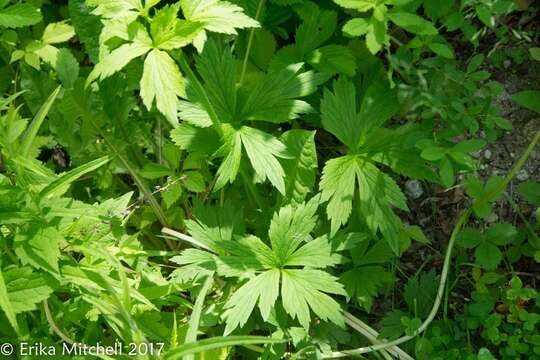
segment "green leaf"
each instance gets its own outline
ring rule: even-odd
[[[184,182],[184,185],[188,191],[194,192],[197,193],[204,192],[206,189],[205,181],[203,176],[200,172],[194,171],[189,171],[182,174],[187,177],[186,178]]]
[[[488,242],[484,242],[477,247],[475,251],[476,263],[478,264],[487,270],[493,270],[497,268],[501,261],[503,256],[501,252],[497,246],[492,244]]]
[[[339,45],[327,45],[314,50],[309,55],[308,53],[306,60],[318,71],[332,74],[341,73],[350,76],[354,76],[356,72],[356,60],[350,49],[347,47]]]
[[[360,110],[357,114],[356,95],[356,90],[352,82],[341,76],[333,85],[333,93],[326,89],[321,104],[321,117],[324,128],[333,134],[352,150],[355,150],[362,141],[373,131],[378,128],[398,111],[398,104],[395,91],[390,90],[386,84],[377,82],[367,88],[362,101]]]
[[[409,309],[409,312],[415,316],[421,318],[425,318],[429,313],[436,296],[439,281],[439,277],[433,269],[428,272],[424,272],[417,276],[411,277],[405,286],[404,293],[404,297]]]
[[[337,25],[337,15],[335,11],[325,10],[320,10],[318,6],[307,6],[299,11],[299,14],[302,20],[302,24],[297,28],[295,37],[296,43],[295,49],[297,49],[301,57],[316,49],[322,45],[333,35]],[[296,60],[291,63],[293,63],[301,60]]]
[[[32,25],[36,24],[42,20],[42,16],[40,10],[29,4],[17,4],[0,9],[0,26],[11,28],[15,28]]]
[[[494,244],[499,246],[506,245],[512,242],[517,235],[517,229],[512,225],[508,223],[498,223],[490,226],[487,230],[485,234],[488,241]]]
[[[72,54],[70,50],[63,48],[58,51],[55,67],[57,71],[60,80],[64,88],[69,89],[73,88],[74,84],[78,77],[79,73],[79,64],[75,57]]]
[[[297,130],[290,130],[282,134],[280,140],[286,147],[293,159],[284,159],[281,161],[286,175],[285,180],[286,200],[294,204],[298,204],[304,201],[306,197],[313,189],[315,182],[317,168],[318,168],[316,147],[314,138],[315,136],[315,131]]]
[[[483,235],[476,229],[469,228],[465,228],[457,235],[456,243],[461,246],[468,249],[473,248],[479,245],[483,240]]]
[[[447,188],[449,188],[454,184],[455,176],[454,166],[453,166],[452,162],[449,157],[445,157],[441,160],[440,167],[440,175],[442,184]]]
[[[304,266],[312,268],[325,268],[336,264],[340,261],[332,256],[332,247],[325,235],[324,236],[308,242],[286,258],[285,265],[290,266]]]
[[[234,292],[225,305],[226,310],[224,314],[227,324],[224,333],[226,335],[231,333],[237,326],[242,326],[246,323],[256,304],[258,303],[259,309],[264,320],[268,320],[272,308],[277,299],[279,293],[280,269],[274,269],[262,273],[251,279],[237,290]]]
[[[51,227],[41,227],[40,224],[34,224],[27,231],[19,233],[15,236],[14,243],[15,252],[23,264],[29,264],[36,268],[40,268],[55,274],[58,273],[58,260],[60,256],[59,245],[64,239],[62,235],[55,229]]]
[[[192,42],[202,28],[202,24],[195,22],[178,19],[177,14],[180,7],[179,3],[172,5],[167,5],[156,12],[151,24],[151,33],[155,46],[163,50],[170,50],[186,46]]]
[[[178,96],[185,96],[184,80],[175,62],[166,52],[154,48],[147,56],[145,60],[143,73],[140,84],[141,90],[140,95],[147,109],[151,110],[155,98],[157,108],[175,128],[178,124],[178,118],[177,114],[178,106]]]
[[[320,270],[305,269],[301,270],[288,269],[282,271],[282,285],[281,290],[283,305],[286,312],[294,318],[298,318],[299,322],[305,329],[309,329],[311,316],[310,315],[310,308],[322,321],[329,321],[343,327],[345,326],[342,311],[339,304],[327,294],[346,295],[342,285],[338,282],[336,278]]]
[[[196,63],[197,69],[204,82],[204,87],[210,103],[213,109],[221,122],[231,122],[235,120],[237,98],[236,75],[237,71],[235,59],[230,48],[226,47],[220,48],[218,43],[211,38],[207,42],[201,55],[196,57]],[[188,99],[206,113],[205,123],[210,127],[211,121],[208,115],[209,109],[204,109],[202,99],[204,95],[199,93],[193,88],[188,86],[187,91]],[[181,118],[197,125],[193,120],[188,117],[184,110],[180,114]],[[203,116],[199,115],[199,119],[203,120]],[[197,122],[202,124],[202,120]]]
[[[185,220],[186,226],[192,236],[216,252],[218,248],[216,244],[233,240],[233,236],[239,236],[244,234],[244,220],[242,208],[239,209],[229,201],[226,201],[223,207],[217,207],[205,206],[197,202],[193,209],[194,219],[189,219]]]
[[[409,32],[420,35],[437,35],[438,32],[431,22],[428,21],[417,15],[409,13],[404,13],[392,12],[387,14],[388,17],[393,23]]]
[[[68,6],[70,18],[78,38],[80,40],[89,56],[90,60],[95,64],[99,62],[99,36],[103,27],[99,17],[92,14],[84,0],[69,0]]]
[[[92,6],[97,6],[93,11],[94,14],[99,15],[105,18],[110,19],[119,19],[123,22],[123,18],[127,18],[134,19],[138,15],[139,11],[143,9],[142,1],[138,0],[117,0],[113,1],[107,0],[87,0],[87,3]]]
[[[384,238],[388,243],[395,254],[399,254],[399,232],[402,225],[400,218],[394,213],[392,207],[398,208],[404,211],[408,211],[405,196],[392,178],[382,172],[375,166],[371,163],[362,161],[357,164],[357,178],[359,189],[359,208],[369,229],[374,233],[378,230],[380,230]]]
[[[278,123],[297,118],[300,114],[313,112],[311,105],[304,101],[296,99],[310,95],[317,90],[317,86],[326,81],[327,77],[326,75],[317,74],[313,71],[301,72],[302,63],[290,65],[283,69],[269,73],[264,78],[257,82],[257,84],[250,92],[241,111],[241,118],[249,120],[263,120]]]
[[[378,5],[378,2],[374,0],[334,0],[335,3],[345,8],[353,9],[357,10],[361,12],[365,12],[370,10],[374,8]]]
[[[315,214],[318,208],[319,202],[318,197],[314,197],[309,202],[300,204],[296,206],[289,205],[281,208],[278,212],[275,213],[270,223],[270,227],[268,232],[273,251],[281,265],[285,264],[296,249],[303,243],[311,240],[310,232],[315,228],[317,218]]]
[[[536,206],[540,207],[540,183],[532,181],[526,181],[518,185],[518,192],[524,197],[526,201]]]
[[[384,46],[389,44],[389,40],[390,38],[387,33],[388,27],[388,21],[379,21],[374,18],[370,18],[370,26],[367,33],[366,38],[366,45],[369,51],[374,55],[378,53]]]
[[[321,117],[322,123],[325,129],[335,135],[339,140],[350,148],[355,149],[359,142],[362,129],[361,121],[356,109],[356,91],[353,83],[343,77],[341,77],[333,83],[333,93],[325,88],[323,98],[321,102]]]
[[[290,157],[285,146],[278,140],[269,134],[253,128],[244,126],[240,130],[240,138],[256,174],[264,180],[268,178],[271,183],[276,187],[281,194],[285,194],[285,185],[284,180],[285,174],[282,167],[277,158],[288,158]]]
[[[487,26],[491,28],[495,27],[495,19],[493,15],[491,13],[488,7],[484,5],[477,5],[475,8],[478,18]]]
[[[527,90],[525,91],[519,92],[512,95],[511,99],[521,106],[540,114],[540,91],[532,90]]]
[[[42,36],[42,41],[46,44],[53,44],[65,42],[75,36],[75,32],[72,26],[64,22],[58,22],[54,23],[49,23],[46,27]]]
[[[86,82],[87,87],[92,82],[97,79],[103,80],[108,77],[121,70],[132,60],[145,54],[152,49],[151,41],[147,35],[143,35],[139,41],[123,44],[109,53],[97,63],[89,75]]]
[[[166,352],[164,356],[164,360],[174,360],[179,359],[186,355],[199,353],[214,349],[222,348],[231,346],[242,345],[265,344],[274,344],[286,342],[286,339],[277,339],[259,336],[225,336],[223,337],[214,337],[191,343],[187,343]]]
[[[173,172],[170,168],[164,165],[155,163],[148,163],[143,166],[139,173],[143,178],[150,179],[155,179],[167,176],[172,176]]]
[[[226,136],[226,142],[218,151],[218,153],[225,152],[226,154],[225,158],[218,169],[217,174],[217,179],[214,188],[214,192],[220,189],[228,183],[231,183],[235,180],[238,173],[242,156],[242,139],[239,131],[231,130],[232,134]]]
[[[110,156],[105,156],[100,158],[96,159],[67,172],[45,187],[39,194],[40,198],[50,198],[60,196],[65,192],[68,186],[82,176],[88,173],[97,169],[105,164],[110,161]]]
[[[61,88],[57,87],[49,96],[45,103],[40,107],[26,131],[22,140],[19,151],[20,152],[20,156],[24,157],[28,156],[30,150],[32,145],[36,138],[38,132],[43,122],[56,98],[59,93]]]
[[[350,37],[355,37],[364,35],[368,32],[370,24],[369,23],[366,19],[362,18],[355,18],[346,22],[344,26],[343,25],[343,30],[344,34]]]
[[[431,50],[436,54],[442,57],[449,59],[453,59],[454,57],[454,53],[453,48],[449,45],[441,43],[430,43],[428,46],[430,50]]]
[[[15,313],[21,313],[36,310],[38,304],[47,299],[53,292],[53,279],[46,275],[34,272],[28,267],[21,267],[19,268],[12,268],[4,272],[5,282],[9,297]]]
[[[380,266],[361,266],[347,271],[340,275],[340,280],[344,285],[349,297],[354,299],[357,303],[365,308],[369,312],[373,304],[374,297],[377,296],[378,292],[384,285],[392,282],[393,278],[392,274]]]
[[[202,51],[206,38],[205,30],[215,32],[229,34],[237,34],[237,29],[242,29],[247,28],[258,27],[260,23],[244,14],[243,9],[237,5],[225,1],[217,0],[181,0],[181,6],[184,17],[191,22],[197,22],[203,24],[204,29],[200,31],[194,44],[200,52]]]
[[[344,156],[327,161],[324,167],[322,177],[319,184],[321,192],[322,201],[328,201],[327,210],[328,217],[331,221],[331,234],[335,234],[341,225],[347,222],[352,210],[352,203],[355,191],[355,179],[357,168],[356,159],[351,156]]]
[[[3,274],[3,272],[0,268],[0,307],[4,312],[10,324],[17,334],[21,333],[20,332],[16,317],[16,313],[14,308],[9,297],[8,291],[6,285]]]

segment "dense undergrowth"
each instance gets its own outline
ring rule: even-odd
[[[0,0],[0,309],[0,343],[14,346],[0,348],[5,358],[42,359],[45,355],[25,350],[30,343],[58,349],[53,358],[278,359],[363,358],[370,359],[540,359],[540,295],[537,290],[540,256],[540,186],[537,172],[517,182],[523,166],[538,160],[540,97],[538,82],[538,3],[525,0],[321,0],[68,0]],[[515,133],[523,123],[504,117],[499,106],[506,89],[491,73],[512,71],[514,64],[532,72],[533,86],[509,94],[534,124],[528,143],[509,150],[516,154],[501,176],[481,176],[479,154],[488,146],[497,146],[502,135]],[[75,355],[64,350],[122,343],[122,353]],[[506,216],[493,216],[502,207],[509,209]],[[426,221],[418,219],[429,203]]]

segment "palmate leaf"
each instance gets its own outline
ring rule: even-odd
[[[346,223],[351,213],[357,182],[359,188],[358,195],[360,212],[370,230],[375,234],[379,229],[395,252],[399,252],[398,237],[401,222],[391,208],[396,207],[403,210],[407,210],[405,197],[395,182],[375,166],[373,162],[382,159],[376,155],[388,147],[383,136],[374,137],[373,134],[384,135],[380,128],[398,109],[398,103],[394,92],[385,84],[376,81],[367,87],[361,102],[360,110],[357,111],[356,89],[350,81],[342,77],[333,83],[333,92],[325,90],[321,106],[321,117],[324,128],[341,140],[351,150],[349,155],[329,160],[324,167],[320,185],[323,201],[328,201],[327,213],[331,223],[331,233],[335,234],[341,225]]]
[[[323,201],[329,201],[327,207],[327,213],[331,223],[331,233],[335,234],[341,225],[346,223],[351,213],[356,184],[358,184],[359,207],[369,229],[374,233],[379,229],[396,254],[399,250],[399,243],[398,236],[401,225],[401,221],[391,208],[395,207],[407,211],[406,198],[397,185],[390,177],[382,172],[370,162],[355,155],[349,155],[338,158],[329,160],[324,167],[320,185]]]
[[[399,109],[396,93],[390,89],[388,85],[379,83],[378,81],[368,87],[363,97],[359,111],[357,109],[356,89],[352,83],[344,77],[341,77],[333,83],[333,93],[326,88],[321,105],[321,117],[324,128],[333,134],[352,150],[356,150],[361,143],[366,140],[367,135],[381,126]]]
[[[310,233],[314,230],[316,219],[315,213],[318,207],[319,199],[315,198],[306,204],[301,204],[295,207],[289,205],[277,211],[271,222],[269,233],[271,248],[258,238],[250,236],[237,240],[217,243],[228,255],[216,257],[217,270],[218,274],[229,277],[245,277],[245,274],[252,274],[248,281],[233,293],[226,305],[225,319],[227,324],[225,333],[229,335],[236,327],[245,325],[257,303],[262,316],[266,321],[280,294],[284,310],[308,329],[311,321],[310,309],[322,319],[343,326],[343,318],[339,304],[327,294],[346,295],[342,285],[334,277],[319,269],[334,265],[340,261],[332,256],[331,245],[325,236],[312,240]]]
[[[319,85],[326,81],[329,76],[311,71],[302,71],[303,63],[290,64],[284,68],[271,71],[255,81],[246,81],[237,87],[237,63],[229,46],[220,46],[211,38],[206,44],[204,50],[197,59],[197,69],[204,82],[204,88],[212,109],[222,123],[239,123],[249,120],[258,120],[279,123],[297,118],[300,114],[312,112],[313,108],[307,102],[299,99],[314,93]],[[211,113],[206,104],[202,101],[203,95],[189,85],[186,90],[188,100],[192,105],[188,107],[181,103],[181,118],[195,125],[202,124],[208,126],[209,115],[204,116],[202,112]]]

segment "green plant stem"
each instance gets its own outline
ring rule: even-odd
[[[75,344],[76,342],[69,337],[63,332],[60,329],[56,324],[54,320],[48,304],[48,300],[44,300],[43,305],[47,321],[48,322],[50,327],[53,331],[55,333],[66,343],[71,344]]]
[[[435,317],[439,309],[447,281],[452,253],[456,238],[460,231],[471,215],[473,206],[478,203],[482,204],[491,200],[499,193],[504,190],[524,165],[533,150],[540,140],[540,129],[539,129],[520,158],[499,186],[476,201],[460,215],[455,225],[450,238],[446,252],[439,285],[434,303],[430,313],[421,325],[414,336],[404,336],[390,342],[355,349],[346,351],[339,351],[323,354],[321,358],[337,358],[348,357],[352,355],[358,355],[389,348],[395,346],[397,346],[414,338],[427,329]]]
[[[246,49],[242,65],[240,77],[239,82],[240,86],[242,84],[244,80],[250,53],[254,37],[255,29],[256,28],[251,28]],[[256,11],[255,20],[259,21],[260,14],[264,5],[265,0],[259,0],[259,3]]]

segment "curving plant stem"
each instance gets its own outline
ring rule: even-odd
[[[529,144],[527,148],[502,182],[498,186],[481,198],[477,199],[473,204],[461,214],[456,223],[452,232],[445,255],[440,281],[437,293],[432,309],[428,316],[421,325],[414,336],[404,336],[392,341],[354,349],[350,350],[338,351],[322,354],[322,358],[337,358],[348,357],[352,355],[358,355],[395,347],[414,338],[427,329],[437,314],[443,297],[445,286],[447,281],[452,253],[456,238],[461,229],[466,223],[472,213],[472,209],[473,205],[486,203],[493,199],[493,197],[504,190],[521,169],[540,140],[540,128]],[[368,332],[359,331],[364,335]]]

